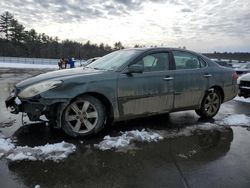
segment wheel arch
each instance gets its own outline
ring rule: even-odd
[[[224,101],[224,99],[225,95],[222,87],[217,85],[215,85],[211,87],[207,90],[213,89],[219,92],[221,96],[221,103],[225,102]]]

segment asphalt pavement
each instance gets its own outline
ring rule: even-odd
[[[148,143],[136,143],[136,149],[130,149],[120,152],[114,150],[100,151],[93,146],[101,141],[105,135],[117,135],[122,131],[149,129],[150,130],[170,130],[181,129],[201,123],[199,117],[192,111],[180,112],[117,123],[109,127],[97,135],[79,139],[73,139],[67,136],[60,130],[52,129],[45,123],[32,123],[22,126],[21,115],[12,115],[5,108],[4,101],[8,96],[14,84],[24,79],[46,71],[36,70],[0,69],[0,134],[9,137],[14,140],[16,145],[33,147],[47,144],[48,143],[56,143],[64,141],[76,145],[76,152],[72,154],[66,159],[60,162],[48,161],[10,161],[4,158],[0,158],[0,187],[34,187],[38,185],[42,187],[100,187],[105,188],[118,187],[141,187],[146,188],[157,187],[184,187],[189,188],[193,187],[202,188],[233,187],[250,188],[250,133],[249,128],[238,126],[226,127],[222,130],[210,129],[197,131],[188,136],[182,136],[170,138],[166,138],[158,142]],[[215,120],[229,114],[243,114],[250,115],[250,103],[245,103],[232,100],[222,105],[219,113],[215,118]]]

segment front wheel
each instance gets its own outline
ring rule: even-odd
[[[104,126],[104,123],[106,119],[106,113],[104,105],[102,104],[100,100],[94,97],[88,95],[84,95],[86,96],[79,97],[74,100],[68,105],[64,111],[62,118],[63,122],[63,126],[62,127],[66,134],[73,137],[83,136],[96,133],[100,131]]]
[[[207,93],[206,93],[202,101],[200,109],[197,109],[195,110],[198,115],[203,118],[211,118],[215,116],[219,110],[220,109],[221,101],[221,96],[219,92],[215,90]]]

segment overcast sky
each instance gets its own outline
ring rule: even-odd
[[[58,0],[0,0],[1,13],[8,10],[28,29],[33,28],[42,33],[43,32],[51,36],[57,36],[61,39],[71,39],[80,42],[85,42],[89,40],[94,43],[106,43],[112,46],[115,42],[120,41],[127,47],[132,47],[136,44],[149,46],[153,45],[174,47],[185,46],[189,49],[201,52],[226,51],[250,51],[250,0],[151,0]]]

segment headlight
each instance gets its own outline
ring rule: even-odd
[[[56,80],[51,80],[53,81],[48,81],[40,82],[40,83],[29,86],[22,90],[18,95],[20,98],[30,98],[35,96],[41,93],[49,90],[59,86],[62,84],[62,81]]]

